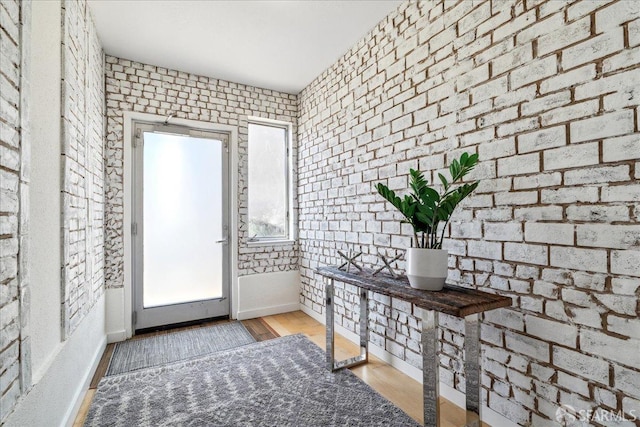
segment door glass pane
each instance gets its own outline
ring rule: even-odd
[[[249,124],[248,149],[248,201],[249,233],[250,237],[261,238],[287,238],[287,220],[286,215],[288,207],[287,194],[287,160],[286,147],[286,128],[254,124]]]
[[[143,304],[145,308],[222,297],[222,263],[223,245],[215,241],[223,238],[222,207],[222,141],[153,133],[144,133],[143,178]]]

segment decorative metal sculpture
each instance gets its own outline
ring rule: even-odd
[[[387,269],[390,275],[394,278],[398,278],[399,276],[394,270],[394,268],[390,265],[394,262],[402,258],[403,253],[397,254],[392,260],[387,260],[387,256],[386,256],[378,251],[378,256],[382,261],[384,265],[373,271],[372,276],[374,276],[380,273],[385,269]]]
[[[350,248],[347,256],[340,250],[337,251],[341,258],[347,260],[337,268],[342,269],[348,272],[350,271],[350,266],[352,265],[360,271],[362,272],[363,268],[355,262],[356,258],[362,255],[362,252],[355,253]]]

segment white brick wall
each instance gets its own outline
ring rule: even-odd
[[[299,94],[299,174],[300,260],[303,282],[302,303],[318,312],[323,312],[323,282],[312,270],[321,265],[338,263],[337,249],[361,248],[364,263],[374,264],[377,250],[400,250],[409,244],[408,229],[397,224],[398,216],[375,192],[374,185],[381,181],[400,191],[406,187],[407,168],[418,166],[431,179],[463,151],[478,152],[482,161],[473,176],[484,181],[455,216],[449,228],[450,279],[463,285],[486,288],[514,298],[513,308],[485,315],[482,333],[485,368],[482,381],[486,391],[483,399],[492,408],[519,424],[552,425],[558,404],[630,411],[640,401],[637,321],[640,268],[638,160],[640,156],[639,104],[640,56],[634,46],[640,45],[640,3],[629,1],[506,1],[497,2],[445,1],[406,2]],[[371,319],[372,341],[419,367],[419,320],[413,307],[393,308],[383,299],[375,299]],[[464,372],[458,361],[461,340],[459,322],[444,315],[442,330],[442,380],[462,391]],[[347,290],[336,320],[355,331],[354,298]]]
[[[28,211],[30,146],[27,109],[24,104],[28,96],[28,65],[25,59],[29,57],[30,5],[19,1],[8,0],[0,3],[0,194],[0,424],[13,409],[21,395],[31,388],[29,304],[28,240],[29,222]]]
[[[123,111],[134,111],[166,116],[172,113],[176,117],[235,126],[238,130],[239,175],[238,198],[239,239],[238,270],[240,275],[298,269],[298,244],[248,247],[247,204],[247,155],[248,115],[294,123],[292,135],[296,135],[297,96],[293,95],[257,88],[140,63],[114,57],[106,56],[107,145],[106,150],[106,245],[106,286],[110,288],[123,286],[123,171]]]
[[[104,291],[104,119],[105,115],[104,72],[104,55],[86,1],[82,0],[63,1],[63,80],[62,84],[63,114],[62,122],[63,130],[63,248],[63,333],[66,337],[75,329]]]

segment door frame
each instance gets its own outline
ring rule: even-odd
[[[130,338],[133,334],[133,277],[134,267],[132,233],[133,213],[133,160],[134,122],[144,122],[152,124],[164,124],[167,117],[144,113],[125,111],[123,115],[123,138],[124,142],[123,153],[123,216],[122,232],[124,240],[124,257],[123,264],[124,288],[122,298],[122,307],[111,307],[119,298],[112,298],[108,299],[107,317],[114,316],[110,323],[117,322],[122,315],[125,338]],[[172,118],[170,124],[188,127],[197,130],[228,133],[230,137],[229,144],[229,201],[228,205],[229,231],[229,264],[228,268],[230,281],[230,318],[237,318],[238,304],[238,179],[238,130],[236,126],[227,125],[186,119]]]
[[[229,152],[230,136],[229,132],[216,132],[171,124],[156,125],[145,121],[134,121],[135,142],[134,146],[133,165],[134,176],[133,181],[133,199],[134,227],[132,231],[133,257],[133,329],[137,330],[198,320],[209,317],[230,315],[231,308],[230,301],[231,286],[230,282],[229,241],[230,216],[229,203]],[[215,141],[220,142],[222,175],[221,179],[222,227],[218,234],[209,236],[212,241],[223,238],[224,242],[218,241],[222,251],[221,265],[222,271],[222,293],[220,297],[180,302],[152,307],[144,307],[144,237],[145,233],[144,212],[144,151],[148,143],[145,139],[148,133],[155,134],[166,134],[186,138]]]

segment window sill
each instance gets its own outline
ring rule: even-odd
[[[247,247],[251,247],[272,246],[279,246],[292,245],[297,242],[295,240],[287,239],[283,239],[281,240],[260,240],[247,242]]]

